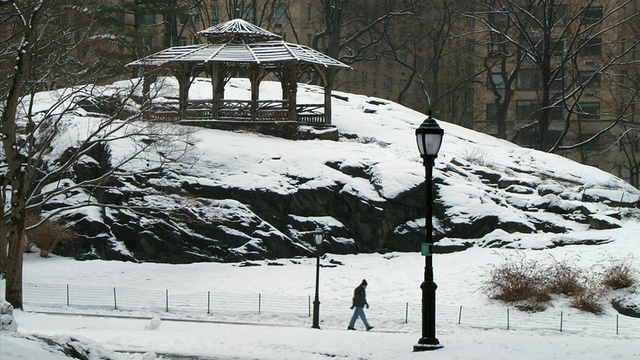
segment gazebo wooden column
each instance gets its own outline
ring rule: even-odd
[[[221,102],[224,96],[224,82],[225,76],[222,65],[218,63],[210,63],[208,67],[211,76],[212,96],[211,108],[212,114],[212,118],[218,118],[221,106]]]
[[[324,116],[326,124],[331,124],[332,114],[332,104],[331,106],[332,93],[333,73],[329,68],[319,72],[323,79],[324,87]]]
[[[288,116],[289,120],[298,121],[297,106],[297,62],[290,62],[285,65],[283,77],[283,81],[285,82],[288,93],[287,99],[288,101]]]
[[[145,69],[143,76],[143,102],[142,109],[143,111],[148,110],[151,106],[152,97],[151,94],[151,86],[157,79],[157,75],[155,71],[149,71],[149,69]]]
[[[173,75],[177,78],[179,85],[179,109],[178,113],[180,118],[184,119],[186,114],[188,103],[188,96],[189,90],[191,83],[191,74],[195,64],[189,63],[183,63],[173,69]]]
[[[260,65],[256,64],[251,64],[248,71],[251,87],[251,98],[250,107],[251,121],[256,121],[257,119],[258,108],[259,92],[259,87],[263,77],[262,75],[264,71]]]

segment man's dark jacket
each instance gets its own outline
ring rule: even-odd
[[[361,284],[354,290],[354,294],[353,298],[352,307],[363,307],[366,305],[368,306],[366,299],[366,292],[365,288],[363,284]]]

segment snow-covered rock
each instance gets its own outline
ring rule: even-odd
[[[4,331],[15,332],[17,331],[18,327],[17,323],[13,315],[13,306],[3,298],[0,298],[0,331]]]

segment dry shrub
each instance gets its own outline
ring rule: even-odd
[[[493,265],[489,272],[482,289],[489,297],[509,303],[513,303],[519,309],[526,311],[543,311],[546,307],[546,303],[552,299],[546,290],[548,283],[548,278],[544,272],[542,267],[539,266],[537,261],[527,259],[522,255],[518,255],[505,258],[505,262],[497,265]]]
[[[28,241],[27,250],[35,246],[39,248],[41,257],[48,257],[50,254],[58,244],[69,244],[77,239],[76,234],[71,228],[65,226],[59,221],[48,219],[39,225],[27,231],[27,239]],[[27,216],[27,224],[31,226],[40,222],[41,218],[34,216]]]
[[[602,276],[602,284],[608,288],[614,290],[629,288],[636,284],[637,280],[636,281],[637,270],[633,267],[632,258],[628,257],[624,259],[610,259],[610,264],[605,269]]]
[[[569,296],[580,293],[584,290],[584,286],[585,278],[590,276],[586,273],[567,260],[559,261],[556,261],[548,267],[547,271],[549,279],[548,291],[553,294],[557,294]]]
[[[527,260],[523,254],[517,254],[505,258],[503,264],[493,265],[486,277],[482,290],[491,298],[504,301],[523,311],[541,311],[545,310],[553,294],[570,296],[570,306],[580,310],[597,314],[604,313],[604,298],[608,289],[614,290],[632,287],[637,284],[636,276],[638,272],[633,268],[631,259],[611,259],[609,266],[605,266],[603,272],[599,273],[591,269],[587,270],[579,268],[569,261],[555,261],[547,266],[543,266],[538,260]]]
[[[582,290],[573,294],[570,304],[571,307],[598,315],[605,313],[602,299],[604,298],[605,292],[597,278],[588,276],[582,284]]]

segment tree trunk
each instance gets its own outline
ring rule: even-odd
[[[45,0],[40,0],[33,8],[30,16],[22,29],[23,35],[22,41],[16,50],[17,55],[1,121],[0,131],[2,135],[2,144],[5,154],[8,167],[6,178],[11,189],[9,213],[0,220],[5,222],[3,232],[9,247],[5,264],[5,277],[6,281],[5,298],[15,308],[23,308],[22,293],[22,273],[24,249],[25,221],[28,177],[26,166],[23,166],[23,158],[19,151],[19,144],[20,138],[17,128],[16,119],[24,84],[30,70],[30,59],[36,39],[35,29]],[[2,251],[6,251],[3,247]]]

